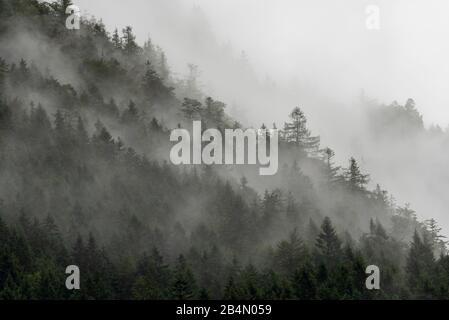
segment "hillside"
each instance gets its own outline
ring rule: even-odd
[[[101,21],[83,20],[81,30],[73,31],[65,29],[65,9],[69,1],[46,3],[30,0],[0,0],[0,297],[6,299],[338,299],[449,298],[449,258],[436,221],[419,221],[411,208],[398,206],[379,185],[374,191],[367,188],[369,178],[353,158],[345,169],[334,166],[332,149],[319,145],[319,139],[308,130],[305,115],[294,105],[281,134],[279,172],[273,177],[258,176],[255,166],[175,166],[169,162],[170,130],[177,127],[190,128],[192,118],[202,121],[204,128],[240,128],[240,123],[226,114],[226,105],[198,89],[194,69],[187,79],[179,79],[170,73],[169,57],[149,39],[143,48],[136,43],[131,26],[122,31],[106,30]],[[72,264],[81,267],[81,291],[65,290],[65,267]],[[382,291],[365,289],[365,267],[373,264],[380,267]]]

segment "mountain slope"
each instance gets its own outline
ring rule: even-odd
[[[256,298],[287,299],[446,298],[449,293],[444,281],[448,275],[448,258],[436,224],[428,226],[418,220],[410,208],[396,208],[380,187],[373,191],[366,190],[366,178],[353,158],[345,170],[333,166],[331,149],[320,150],[316,140],[308,131],[298,139],[291,139],[295,125],[287,125],[282,132],[279,173],[272,177],[261,177],[254,166],[174,166],[168,162],[170,128],[192,126],[185,110],[193,103],[199,107],[199,117],[205,127],[236,128],[241,125],[226,114],[224,104],[212,98],[203,98],[193,79],[176,79],[170,74],[168,62],[162,50],[149,43],[142,49],[136,44],[131,28],[125,28],[121,36],[108,33],[100,21],[83,21],[80,31],[65,30],[65,1],[48,4],[35,1],[0,0],[0,177],[1,250],[0,254],[0,296],[5,299],[108,298],[126,299],[209,298],[249,299]],[[82,290],[73,293],[64,288],[64,268],[71,264],[78,265],[82,273]],[[365,288],[365,267],[374,263],[381,268],[382,291],[370,291]],[[301,109],[295,109],[288,121],[306,126],[306,119],[298,117]]]

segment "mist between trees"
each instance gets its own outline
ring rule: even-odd
[[[172,165],[168,159],[172,146],[169,137],[173,128],[188,128],[193,119],[200,121],[203,129],[244,129],[241,123],[226,114],[226,104],[211,97],[197,87],[194,67],[187,79],[172,76],[165,53],[149,40],[143,48],[137,46],[131,26],[109,33],[100,21],[83,19],[80,31],[66,30],[65,25],[65,8],[71,1],[46,2],[0,0],[0,233],[0,298],[7,299],[367,299],[447,298],[449,294],[449,262],[445,241],[435,220],[420,221],[409,206],[398,206],[386,191],[379,186],[372,190],[368,188],[369,177],[353,157],[344,169],[333,164],[334,150],[320,145],[320,139],[310,132],[304,112],[295,106],[279,133],[279,170],[274,176],[260,176],[256,165]],[[81,273],[81,289],[74,292],[65,289],[65,268],[69,265],[79,266]],[[380,290],[366,290],[365,267],[376,264],[381,270]]]
[[[170,135],[170,141],[174,141],[179,142],[170,150],[170,159],[173,164],[203,164],[210,165],[215,164],[219,165],[224,164],[231,165],[254,164],[258,164],[264,167],[259,168],[259,175],[275,175],[278,169],[278,133],[277,129],[268,130],[266,129],[247,129],[244,131],[241,129],[224,129],[224,140],[222,133],[217,129],[210,128],[202,132],[201,125],[201,121],[193,121],[192,138],[190,132],[184,129],[173,129]],[[205,144],[202,142],[209,142]]]

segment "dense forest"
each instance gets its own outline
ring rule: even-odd
[[[333,149],[321,146],[319,137],[312,134],[303,111],[294,105],[280,131],[280,167],[276,176],[260,177],[255,166],[173,166],[168,159],[171,128],[191,126],[192,120],[201,120],[204,128],[243,128],[241,123],[227,115],[225,103],[209,96],[197,86],[197,70],[192,64],[187,78],[173,76],[165,52],[149,39],[143,47],[138,46],[131,26],[108,32],[101,21],[83,19],[80,31],[65,28],[67,0],[44,2],[33,0],[0,0],[0,299],[449,299],[449,261],[445,239],[435,219],[420,221],[409,205],[400,205],[365,172],[355,158],[349,159],[347,167],[335,166]],[[401,130],[409,132],[421,119],[411,99],[405,106],[388,106],[378,112],[379,121],[388,127],[388,119],[399,113],[408,120]],[[78,265],[81,271],[81,289],[72,291],[65,288],[67,265]],[[379,266],[381,279],[379,291],[365,288],[367,265]]]

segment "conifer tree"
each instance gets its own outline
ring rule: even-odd
[[[369,175],[365,174],[362,174],[358,164],[356,160],[352,157],[351,157],[349,161],[350,165],[348,169],[346,171],[346,179],[348,183],[351,190],[356,191],[364,191],[365,189],[365,185],[368,183],[369,179]]]
[[[241,299],[242,295],[241,289],[240,289],[233,276],[230,276],[227,281],[226,286],[225,284],[223,299],[228,300],[236,300]]]
[[[122,31],[123,34],[122,39],[122,45],[124,50],[128,55],[132,55],[136,53],[137,52],[139,48],[135,40],[136,40],[136,36],[134,35],[133,30],[131,26],[126,26]]]
[[[431,244],[434,251],[437,255],[442,255],[446,254],[446,248],[447,240],[445,240],[447,237],[441,234],[441,232],[442,228],[438,226],[438,225],[437,221],[433,218],[432,218],[425,221],[426,230],[428,234],[428,238]]]
[[[177,263],[174,271],[173,278],[173,282],[171,288],[171,296],[175,299],[183,300],[194,299],[197,295],[196,281],[186,260],[183,255],[180,255],[177,260]]]
[[[302,300],[313,300],[317,298],[317,294],[318,286],[315,274],[313,270],[313,266],[308,263],[299,268],[295,272],[293,278],[293,292],[296,298]]]
[[[136,123],[139,119],[139,112],[134,101],[130,100],[129,105],[128,103],[128,108],[123,112],[122,116],[122,120],[124,123],[131,124]]]
[[[305,257],[305,249],[303,243],[299,237],[296,229],[290,233],[288,241],[281,241],[278,245],[276,253],[274,258],[276,266],[280,273],[289,276],[291,276],[296,269],[300,267],[301,263]]]
[[[202,103],[194,99],[184,98],[184,101],[181,109],[185,117],[190,120],[199,120],[201,117],[202,109],[203,111]]]
[[[328,147],[324,149],[325,161],[325,175],[327,180],[327,184],[330,186],[334,184],[339,181],[340,181],[341,177],[338,174],[341,168],[340,166],[335,166],[333,162],[333,159],[335,155],[335,152],[330,148]]]
[[[435,261],[431,244],[425,235],[422,239],[416,230],[415,231],[407,259],[407,263],[406,267],[408,275],[408,284],[415,294],[415,298],[422,299],[431,297],[433,288],[433,279],[435,267]]]
[[[284,137],[286,141],[291,143],[299,147],[306,152],[311,155],[315,156],[319,148],[320,138],[312,136],[310,131],[307,127],[307,120],[305,115],[303,111],[299,107],[295,107],[289,116],[292,121],[285,123],[284,130]]]
[[[117,28],[114,31],[113,35],[112,36],[112,40],[111,38],[112,43],[116,49],[122,49],[122,40],[119,35]]]
[[[335,230],[329,217],[325,217],[321,226],[321,231],[316,241],[316,245],[318,249],[319,249],[321,253],[328,261],[336,259],[339,255],[341,251],[341,241],[338,237]]]

